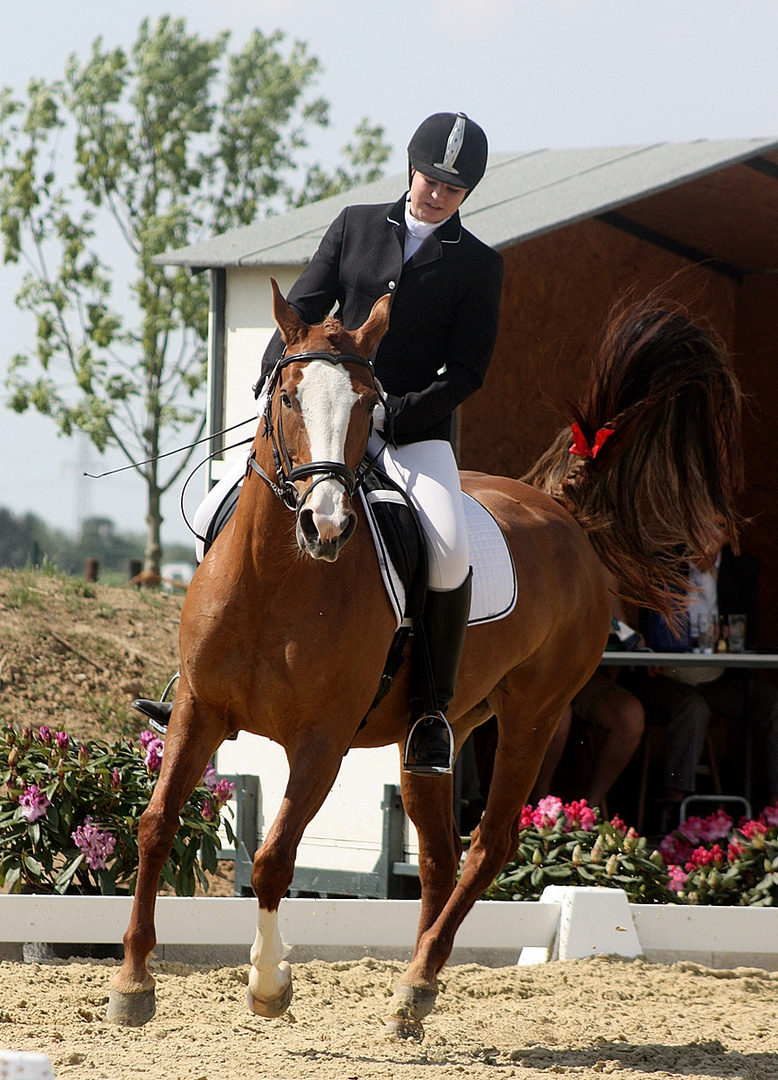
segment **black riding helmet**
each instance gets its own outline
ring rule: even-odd
[[[483,130],[463,113],[436,113],[424,120],[412,137],[408,146],[409,172],[409,184],[413,169],[430,178],[471,191],[483,177],[486,167],[488,152],[487,138]]]

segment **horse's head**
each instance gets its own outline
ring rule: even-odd
[[[365,454],[373,410],[380,400],[368,358],[388,328],[389,296],[378,299],[365,323],[358,330],[346,331],[336,319],[330,318],[313,327],[302,321],[284,299],[272,278],[273,313],[287,347],[270,380],[263,432],[273,443],[275,466],[285,500],[297,511],[296,537],[301,550],[316,559],[333,561],[352,533],[357,519],[350,500],[358,484],[358,469]]]

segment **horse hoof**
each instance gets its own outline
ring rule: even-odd
[[[438,992],[436,987],[430,986],[410,986],[399,982],[389,1003],[390,1016],[400,1020],[417,1021],[422,1019],[430,1013],[434,1007]]]
[[[133,993],[124,993],[115,989],[111,989],[107,1009],[107,1018],[109,1022],[123,1026],[132,1027],[138,1027],[147,1023],[155,1014],[155,990],[150,990]]]
[[[246,991],[247,1003],[250,1011],[256,1015],[268,1018],[276,1018],[282,1016],[287,1010],[294,994],[291,980],[277,997],[266,1000],[256,998],[248,986]]]
[[[390,1015],[383,1018],[383,1022],[386,1028],[388,1033],[393,1035],[400,1039],[419,1042],[423,1041],[424,1035],[424,1029],[422,1023],[418,1020],[414,1020]]]

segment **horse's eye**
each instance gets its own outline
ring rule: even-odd
[[[282,391],[280,397],[281,403],[284,408],[288,409],[292,408],[292,403],[291,399],[288,394],[284,391]]]

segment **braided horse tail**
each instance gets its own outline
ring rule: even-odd
[[[583,527],[604,566],[617,578],[625,595],[672,618],[687,587],[685,562],[715,551],[725,535],[736,548],[740,522],[733,500],[743,481],[741,430],[742,393],[722,340],[710,324],[691,317],[680,304],[652,297],[615,311],[609,320],[581,402],[569,409],[579,429],[574,440],[569,426],[559,431],[553,444],[523,479],[556,499]]]

